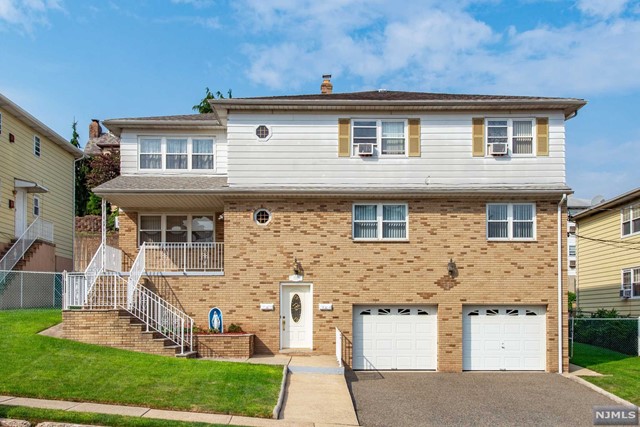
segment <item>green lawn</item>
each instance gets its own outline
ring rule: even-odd
[[[163,357],[91,345],[38,335],[36,333],[62,321],[60,310],[0,311],[0,342],[4,344],[2,362],[0,366],[0,394],[67,400],[125,404],[158,408],[264,417],[270,417],[278,397],[282,376],[282,366],[274,366]]]
[[[607,376],[601,377],[581,377],[584,379],[636,405],[640,405],[640,357],[630,356],[603,348],[581,343],[574,343],[574,355],[571,359],[571,363],[593,370]]]
[[[113,426],[142,427],[208,427],[213,426],[220,427],[223,425],[194,422],[184,422],[134,417],[111,415],[67,411],[42,409],[22,407],[0,406],[0,418],[6,418],[24,420],[30,421],[34,425],[41,422],[51,421],[67,423],[90,425]]]

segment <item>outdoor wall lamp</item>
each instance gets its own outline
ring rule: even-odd
[[[452,260],[454,259],[450,259],[450,260],[447,267],[448,273],[451,278],[456,278],[458,275],[458,270],[455,261]]]

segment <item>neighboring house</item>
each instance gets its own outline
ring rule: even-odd
[[[568,231],[567,246],[567,263],[568,285],[567,287],[569,292],[575,292],[577,283],[577,243],[575,233],[575,222],[572,221],[572,217],[584,210],[589,208],[593,204],[593,200],[600,200],[596,198],[592,200],[576,198],[572,195],[569,195],[567,201],[568,220],[567,227]]]
[[[74,178],[74,160],[82,157],[82,151],[0,93],[0,260],[0,270],[22,269],[26,270],[55,271],[71,270],[73,266]]]
[[[622,315],[640,316],[640,188],[633,190],[598,204],[574,216],[577,229],[578,283],[577,300],[578,308],[586,313],[594,312],[601,308],[614,309]]]
[[[337,351],[354,369],[509,370],[559,371],[559,359],[567,370],[566,307],[558,307],[558,301],[566,301],[565,270],[560,270],[566,245],[565,174],[565,122],[587,103],[582,99],[441,94],[387,91],[332,93],[328,79],[323,82],[323,94],[311,95],[211,100],[212,114],[104,120],[104,125],[121,139],[121,176],[96,188],[94,192],[120,207],[120,243],[125,271],[129,271],[125,308],[153,326],[154,311],[148,314],[149,288],[180,309],[171,310],[172,324],[183,324],[182,310],[194,318],[197,325],[206,328],[210,309],[219,307],[226,325],[233,323],[254,334],[257,353],[300,351],[327,355]],[[71,336],[90,342],[106,342],[94,332],[71,330],[73,324],[105,324],[104,315],[79,310],[65,313]],[[67,306],[101,305],[98,298],[90,296]],[[183,343],[180,336],[171,336],[172,342]],[[102,305],[115,305],[107,298]]]
[[[104,133],[102,128],[98,119],[93,119],[89,126],[89,138],[86,144],[85,143],[84,153],[89,156],[104,154],[110,154],[119,153],[120,149],[120,138],[110,132]]]

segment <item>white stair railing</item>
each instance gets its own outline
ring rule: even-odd
[[[145,241],[140,246],[138,254],[132,266],[128,280],[127,293],[127,297],[128,309],[130,308],[133,298],[135,289],[136,289],[141,278],[144,273],[146,268],[145,261]]]
[[[148,332],[152,329],[162,334],[180,347],[180,354],[185,354],[185,347],[193,351],[193,332],[194,320],[180,309],[172,305],[149,289],[139,285],[134,291],[132,300],[130,302],[128,311],[145,324]]]
[[[29,226],[13,245],[0,261],[0,270],[6,273],[0,273],[0,282],[9,273],[26,253],[33,243],[37,240],[43,240],[52,243],[54,242],[54,226],[52,222],[44,220],[38,216]]]
[[[341,331],[337,328],[335,328],[336,336],[336,357],[339,367],[343,367],[343,335]]]

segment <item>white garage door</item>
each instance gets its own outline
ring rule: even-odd
[[[530,306],[470,306],[463,309],[463,370],[545,370],[546,360],[546,307]]]
[[[437,362],[437,307],[423,306],[355,306],[353,312],[353,369],[378,370],[400,369],[405,370],[414,369],[435,370]]]

